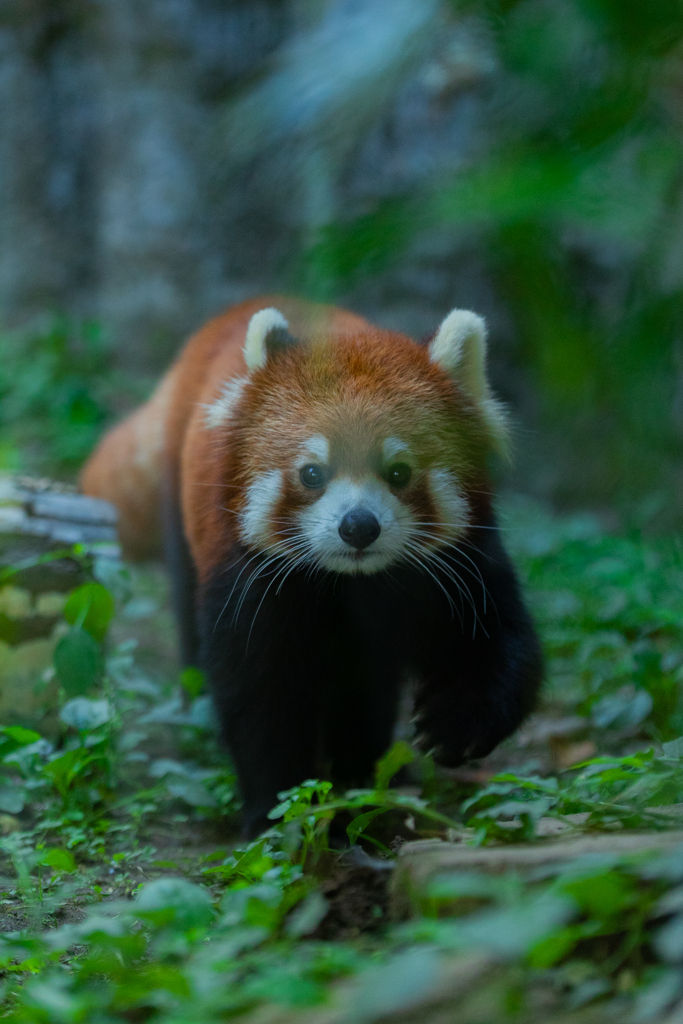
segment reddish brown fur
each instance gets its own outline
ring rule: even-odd
[[[277,296],[250,300],[217,317],[191,338],[148,404],[106,436],[83,471],[83,491],[113,501],[120,509],[122,542],[132,558],[154,553],[158,545],[160,492],[164,458],[172,485],[180,497],[187,538],[201,580],[235,543],[239,511],[247,484],[264,468],[291,469],[299,446],[315,432],[330,438],[333,457],[343,458],[346,472],[363,471],[369,460],[379,460],[383,438],[393,434],[403,437],[420,457],[424,470],[434,465],[452,467],[467,490],[478,487],[483,455],[488,446],[486,432],[474,406],[441,368],[430,361],[428,351],[401,334],[378,329],[352,313]],[[249,320],[256,311],[274,305],[288,318],[292,335],[313,344],[294,347],[252,374],[251,385],[241,399],[234,423],[210,430],[205,426],[206,406],[216,401],[226,380],[246,374],[243,346]],[[427,489],[417,485],[407,499],[422,522],[436,519]],[[283,515],[310,499],[298,489],[296,495],[286,490],[278,515]]]
[[[495,443],[496,426],[483,405],[431,358],[429,350],[398,333],[380,330],[350,312],[267,296],[241,304],[207,325],[188,342],[149,403],[105,437],[83,472],[84,491],[113,500],[121,511],[121,534],[128,554],[138,556],[155,551],[163,506],[165,541],[186,664],[200,664],[209,679],[215,712],[234,759],[243,795],[246,834],[253,836],[269,825],[268,813],[278,793],[319,772],[319,754],[327,762],[332,780],[341,785],[366,785],[376,762],[391,742],[404,675],[416,681],[415,712],[419,742],[447,766],[485,755],[518,726],[533,704],[541,676],[540,648],[490,508],[485,458]],[[289,542],[292,526],[322,517],[322,530],[346,537],[323,503],[308,516],[303,505],[356,490],[347,478],[359,478],[411,508],[411,526],[426,526],[425,539],[443,529],[444,559],[422,564],[406,540],[391,571],[365,574],[341,571],[325,593],[311,586],[309,567],[297,557],[297,535],[285,575],[266,577],[276,531]],[[276,331],[269,335],[273,351],[242,390],[223,391],[227,381],[247,375],[242,346],[253,313],[274,306],[283,311],[298,346]],[[307,442],[320,433],[324,436],[330,488],[317,496],[306,488]],[[399,438],[397,463],[388,465],[382,449],[389,438]],[[391,487],[406,444],[409,477]],[[248,347],[251,364],[261,364],[256,329]],[[257,566],[239,588],[247,555]],[[373,472],[385,480],[381,489],[369,478]],[[251,542],[266,550],[249,552]]]
[[[192,336],[162,380],[150,400],[105,436],[84,468],[80,482],[84,493],[105,498],[116,505],[120,514],[120,535],[126,556],[136,559],[158,555],[161,543],[160,505],[162,479],[166,470],[178,484],[183,460],[193,469],[202,467],[198,481],[201,486],[188,488],[185,504],[188,522],[196,521],[195,536],[200,549],[205,524],[222,534],[221,524],[214,522],[214,503],[208,495],[217,493],[209,475],[203,475],[214,464],[213,437],[202,429],[202,411],[197,403],[210,403],[217,397],[222,383],[246,372],[242,349],[248,323],[254,313],[265,307],[277,306],[289,320],[292,332],[304,338],[321,328],[337,336],[360,331],[370,326],[360,316],[331,307],[317,306],[280,296],[267,296],[243,302],[210,321]]]

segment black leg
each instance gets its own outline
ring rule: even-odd
[[[235,762],[244,803],[244,832],[251,838],[270,825],[266,814],[277,804],[277,794],[315,776],[320,745],[320,721],[318,698],[321,688],[319,656],[311,617],[310,601],[293,586],[277,594],[277,583],[270,574],[256,579],[246,588],[249,577],[259,566],[253,561],[240,579],[240,561],[210,581],[200,594],[201,663],[208,673],[223,735]]]
[[[522,598],[513,567],[501,544],[496,531],[492,530],[473,547],[452,550],[447,563],[456,570],[469,589],[469,597],[461,601],[451,582],[442,576],[442,584],[449,587],[462,615],[462,622],[452,623],[449,629],[434,620],[422,652],[420,678],[415,704],[418,733],[422,747],[433,750],[436,760],[448,766],[456,766],[468,759],[484,756],[517,728],[532,708],[541,682],[542,662],[539,642]]]
[[[199,662],[199,637],[196,614],[196,571],[183,528],[182,517],[178,499],[171,484],[167,482],[164,488],[162,503],[162,517],[163,541],[165,561],[170,575],[172,605],[178,623],[180,640],[180,653],[183,666],[196,666]]]
[[[252,681],[252,690],[236,707],[227,707],[223,702],[222,725],[224,738],[231,752],[239,778],[243,801],[243,831],[248,838],[252,838],[273,824],[266,816],[276,804],[278,794],[300,784],[308,778],[315,776],[317,740],[317,723],[315,714],[309,705],[310,695],[302,688],[289,686],[286,691],[267,685],[265,678]],[[219,688],[214,688],[214,698],[218,706],[220,701]],[[266,674],[277,674],[276,667],[266,668]]]

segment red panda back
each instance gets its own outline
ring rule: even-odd
[[[119,537],[126,557],[137,560],[158,555],[161,550],[161,531],[160,512],[165,440],[164,433],[169,403],[174,383],[171,375],[166,375],[149,401],[106,434],[84,467],[80,479],[81,490],[86,494],[105,499],[115,505],[119,513]]]

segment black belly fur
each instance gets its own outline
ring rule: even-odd
[[[454,546],[450,553],[461,564],[456,569],[470,594],[464,596],[447,574],[431,567],[438,580],[414,568],[399,567],[371,576],[346,576],[297,570],[284,577],[276,563],[253,577],[266,559],[236,548],[229,564],[221,565],[198,594],[199,662],[208,675],[221,729],[236,764],[245,805],[245,829],[251,836],[267,825],[266,813],[276,802],[277,793],[323,772],[341,785],[366,785],[376,762],[390,744],[397,713],[400,685],[406,677],[416,680],[415,712],[419,742],[443,765],[454,766],[486,754],[517,728],[534,704],[542,676],[540,646],[511,564],[491,520],[488,528],[472,530],[461,550]]]

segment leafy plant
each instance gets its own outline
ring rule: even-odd
[[[84,324],[79,330],[63,318],[56,318],[46,328],[3,334],[0,339],[0,427],[3,433],[3,456],[6,469],[56,472],[73,471],[90,451],[110,411],[105,381],[111,373],[109,356],[95,324]]]
[[[352,844],[363,838],[387,854],[387,847],[367,829],[377,817],[390,812],[411,813],[447,828],[457,825],[453,820],[433,807],[424,799],[389,789],[387,785],[400,768],[414,760],[414,753],[405,741],[397,741],[377,764],[374,789],[348,791],[335,797],[331,794],[332,786],[328,781],[308,780],[298,787],[279,794],[280,803],[268,814],[272,820],[283,819],[283,834],[291,851],[301,849],[301,863],[313,867],[322,854],[329,851],[329,828],[336,815],[342,813],[351,817],[345,833]]]
[[[540,507],[521,502],[510,505],[505,517],[508,540],[524,569],[535,614],[544,639],[548,671],[545,701],[561,712],[581,713],[603,739],[607,728],[616,736],[644,734],[652,739],[668,741],[683,733],[681,686],[683,679],[683,561],[677,537],[651,541],[638,535],[614,537],[605,534],[596,518],[580,516],[552,520]]]
[[[664,745],[664,753],[658,757],[653,749],[626,756],[595,758],[558,777],[520,776],[507,772],[493,777],[485,787],[463,803],[462,810],[467,825],[477,829],[479,841],[490,839],[517,841],[534,837],[539,820],[544,817],[562,818],[567,815],[582,815],[581,827],[585,829],[621,826],[629,828],[670,828],[672,819],[666,807],[683,802],[683,742],[678,740]]]
[[[421,916],[397,929],[401,940],[428,943],[453,951],[481,947],[500,959],[520,963],[524,972],[523,986],[528,990],[544,985],[565,990],[569,1006],[576,1007],[608,996],[628,993],[638,1010],[636,1020],[652,1020],[683,994],[683,975],[669,965],[680,964],[683,946],[680,916],[670,916],[680,910],[678,881],[683,870],[681,849],[665,854],[579,856],[569,862],[550,863],[543,871],[510,869],[503,875],[472,871],[444,870],[432,876],[424,887],[411,890],[414,907]]]
[[[112,566],[95,568],[99,581],[77,590],[66,605],[64,628],[86,636],[98,655],[98,672],[75,686],[79,668],[60,670],[60,731],[49,740],[22,727],[0,727],[0,827],[12,829],[0,842],[5,878],[0,884],[1,905],[17,918],[13,933],[0,935],[6,1018],[23,1022],[145,1019],[163,1024],[210,1024],[276,1003],[292,1014],[329,1000],[350,1019],[374,1020],[410,1006],[422,1007],[443,979],[462,969],[490,1001],[489,1018],[501,1021],[540,988],[545,1005],[567,1006],[605,999],[627,1000],[646,1021],[683,1001],[680,854],[592,858],[526,871],[442,871],[409,889],[411,920],[393,924],[384,911],[367,932],[335,935],[338,891],[354,873],[387,878],[393,862],[388,835],[447,835],[469,845],[537,842],[540,820],[580,832],[670,828],[676,819],[667,809],[683,800],[683,743],[675,738],[679,713],[680,577],[676,545],[606,536],[594,519],[550,517],[520,505],[507,516],[508,535],[529,579],[549,658],[551,677],[544,714],[571,714],[607,753],[560,774],[510,768],[467,795],[437,774],[429,759],[416,763],[409,743],[400,740],[378,764],[373,787],[340,794],[325,780],[309,780],[281,795],[269,830],[254,842],[233,848],[229,830],[238,805],[235,776],[217,742],[201,673],[163,678],[143,669],[130,639],[109,646],[106,634],[112,612],[119,635],[135,585]],[[165,829],[206,842],[192,857],[179,847],[156,850],[156,833]],[[390,788],[398,771],[406,765],[424,787]],[[338,850],[348,844],[379,851],[382,861]],[[619,714],[608,715],[607,700],[622,701]]]

